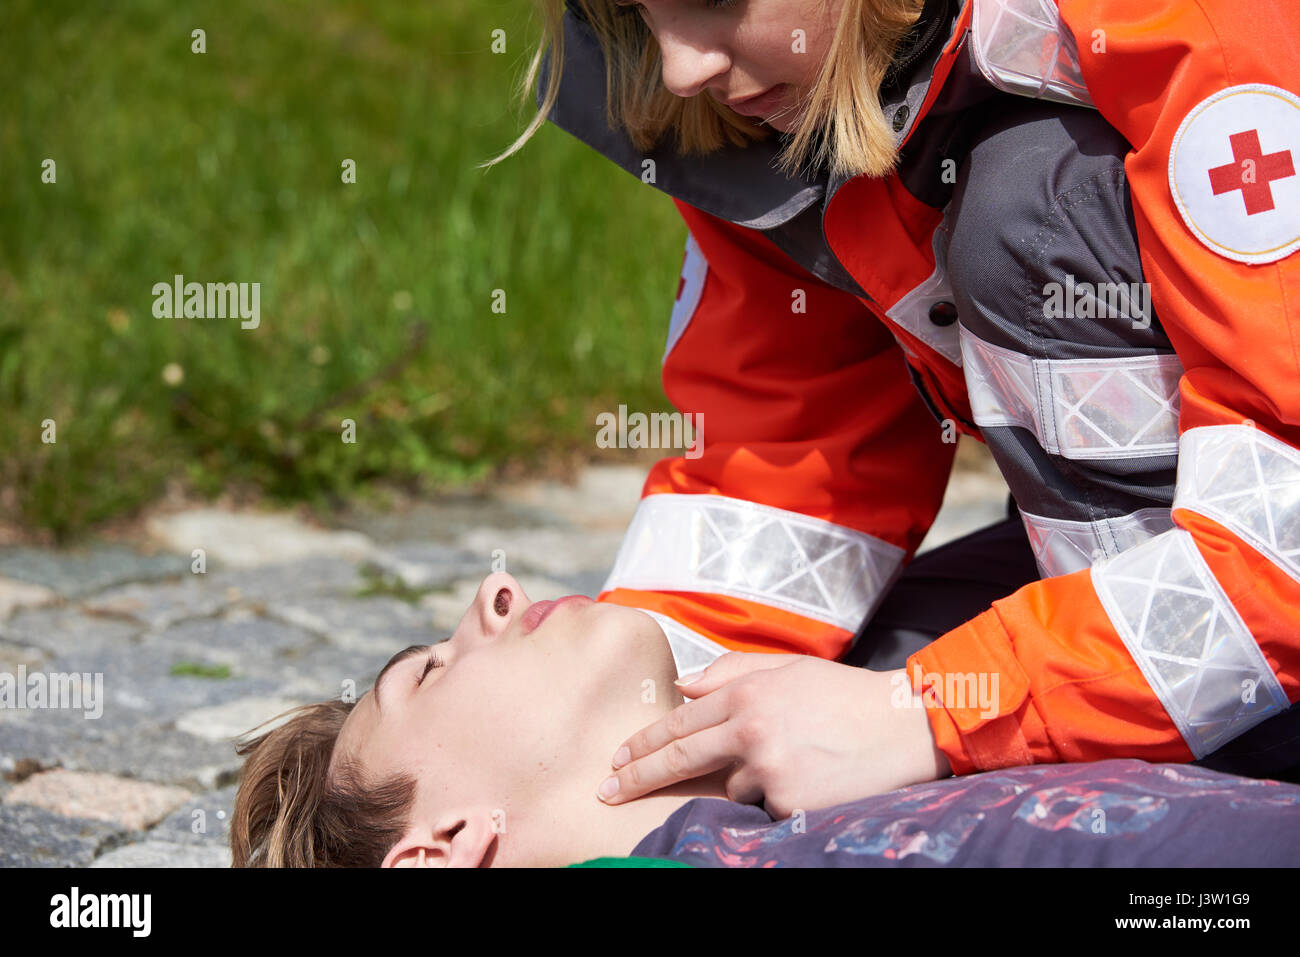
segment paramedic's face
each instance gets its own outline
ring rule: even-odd
[[[344,724],[334,753],[358,757],[365,771],[378,776],[399,771],[415,775],[420,783],[416,801],[435,810],[452,802],[528,802],[536,790],[576,775],[591,793],[621,736],[655,720],[682,701],[672,684],[678,674],[664,633],[654,618],[630,608],[577,596],[554,603],[530,601],[517,581],[508,574],[491,574],[484,581],[451,638],[391,661],[374,689],[362,696]],[[431,650],[443,664],[426,671]],[[539,624],[535,618],[550,605],[550,611]]]
[[[801,100],[811,91],[833,39],[843,0],[642,0],[636,6],[662,51],[662,81],[668,90],[683,99],[705,93],[724,105],[775,89],[756,105],[736,104],[737,111],[783,132],[794,131],[802,114]]]

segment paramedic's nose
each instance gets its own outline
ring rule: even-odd
[[[507,573],[494,573],[486,576],[479,588],[473,601],[459,624],[456,637],[470,644],[498,639],[508,627],[531,603],[517,580]]]
[[[689,36],[664,29],[657,36],[661,52],[661,80],[665,88],[675,95],[684,98],[693,97],[704,91],[714,81],[724,75],[731,66],[730,57],[713,41],[703,36]]]

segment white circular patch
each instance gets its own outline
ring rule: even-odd
[[[1204,245],[1228,259],[1255,264],[1275,262],[1300,248],[1300,97],[1284,89],[1271,85],[1251,84],[1227,88],[1202,101],[1187,114],[1173,139],[1169,167],[1171,192],[1186,224]]]
[[[694,315],[701,298],[708,271],[708,264],[694,236],[688,230],[676,299],[670,315],[669,330],[663,358],[664,363]]]

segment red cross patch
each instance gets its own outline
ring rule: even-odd
[[[1228,259],[1255,264],[1277,261],[1300,248],[1300,177],[1295,166],[1300,155],[1300,97],[1279,87],[1253,84],[1225,89],[1198,104],[1187,114],[1174,138],[1170,158],[1170,189],[1185,223],[1203,244]]]
[[[692,318],[700,301],[708,271],[708,264],[694,236],[688,232],[676,295],[669,322],[669,333],[663,357],[665,361]]]

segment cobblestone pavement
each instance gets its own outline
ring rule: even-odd
[[[136,545],[100,544],[77,551],[0,547],[0,678],[29,691],[29,699],[0,709],[0,866],[229,867],[228,826],[241,759],[233,752],[233,739],[292,705],[336,697],[347,678],[363,691],[394,650],[450,634],[498,552],[533,599],[600,590],[646,477],[644,467],[593,465],[574,486],[540,481],[507,487],[488,498],[452,497],[394,515],[353,515],[333,529],[316,528],[287,514],[238,513],[202,508],[153,517]],[[1006,493],[1000,477],[970,469],[957,475],[927,547],[1002,517]],[[50,708],[36,698],[34,683],[74,674],[80,677],[81,708]],[[196,574],[194,551],[201,548],[206,567]]]

